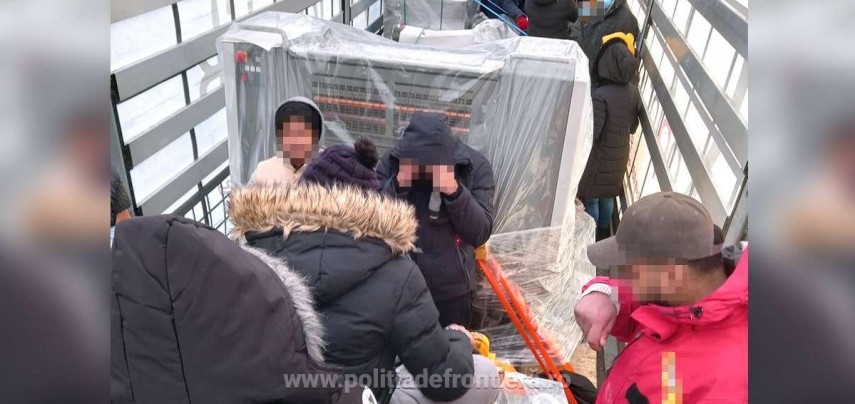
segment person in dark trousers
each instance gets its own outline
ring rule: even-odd
[[[592,90],[592,99],[594,110],[594,121],[593,144],[579,187],[578,196],[584,203],[585,209],[597,222],[596,238],[600,240],[610,235],[610,223],[614,205],[614,198],[619,195],[627,167],[630,149],[630,137],[637,129],[639,122],[640,97],[637,89],[631,82],[637,68],[638,60],[632,53],[632,44],[619,37],[611,40],[604,45],[594,61],[597,79],[602,85]]]
[[[407,256],[414,252],[417,223],[411,207],[402,201],[380,194],[374,169],[378,159],[376,147],[367,139],[358,139],[354,149],[346,145],[334,145],[323,152],[307,166],[299,182],[290,185],[258,183],[234,190],[228,204],[236,235],[245,237],[247,244],[283,259],[307,281],[327,334],[325,359],[360,380],[371,380],[369,385],[380,402],[388,402],[393,392],[407,389],[396,386],[395,360],[397,356],[408,371],[414,375],[474,377],[473,344],[468,331],[461,326],[442,327],[425,280],[415,262]],[[431,400],[448,401],[467,397],[470,386],[441,384],[417,386],[421,394]]]
[[[117,224],[112,260],[111,321],[111,404],[152,403],[310,403],[358,403],[364,392],[362,388],[346,390],[344,371],[327,365],[324,355],[325,333],[308,287],[301,275],[283,262],[256,249],[242,247],[215,229],[182,217],[168,215],[142,217]]]
[[[528,18],[524,12],[525,0],[481,0],[481,10],[488,18],[495,19],[501,19],[506,18],[515,23],[518,28],[523,31],[527,31],[529,24]]]
[[[595,68],[593,62],[599,53],[600,49],[604,45],[603,37],[616,33],[632,34],[635,40],[638,41],[640,33],[638,21],[628,6],[625,0],[610,0],[605,2],[604,15],[602,19],[590,23],[583,27],[582,32],[582,37],[579,41],[579,43],[591,63],[591,69]],[[592,88],[596,87],[597,83],[592,79]]]
[[[527,0],[524,6],[525,12],[529,19],[529,26],[528,35],[536,37],[552,38],[557,39],[570,39],[570,25],[578,19],[578,9],[575,0]]]
[[[475,287],[475,268],[474,249],[486,243],[493,231],[494,215],[493,198],[495,185],[492,167],[484,156],[451,135],[448,117],[442,113],[415,112],[400,140],[381,162],[377,170],[378,179],[382,191],[408,202],[414,207],[418,222],[417,241],[418,252],[411,253],[423,274],[439,313],[441,324],[468,324],[471,310],[471,293]]]

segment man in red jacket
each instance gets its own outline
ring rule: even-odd
[[[643,198],[627,208],[616,235],[588,247],[588,257],[598,268],[616,267],[619,279],[597,277],[587,284],[575,308],[576,318],[592,349],[601,350],[609,334],[628,344],[614,363],[599,392],[597,403],[742,403],[748,401],[747,353],[748,345],[748,252],[746,248],[735,271],[729,277],[724,268],[720,246],[714,244],[714,224],[707,210],[696,200],[678,193],[662,192]]]

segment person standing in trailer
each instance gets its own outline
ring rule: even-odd
[[[486,243],[492,233],[495,214],[493,204],[495,185],[492,167],[485,157],[452,135],[447,115],[442,113],[415,112],[401,138],[380,163],[377,170],[378,181],[383,192],[409,202],[414,207],[418,223],[417,246],[421,250],[411,254],[424,275],[440,315],[440,323],[444,326],[455,323],[468,326],[471,309],[471,293],[475,287],[475,266],[474,249]]]
[[[603,38],[616,33],[630,34],[635,38],[639,38],[640,33],[638,21],[635,16],[629,8],[625,0],[608,0],[603,2],[604,4],[601,10],[598,5],[598,10],[604,13],[603,17],[595,16],[591,16],[597,20],[593,20],[582,28],[581,37],[577,41],[582,48],[589,60],[591,71],[597,68],[593,62],[606,42]],[[596,88],[599,84],[594,76],[592,79],[592,88]]]
[[[602,350],[609,335],[627,344],[600,387],[597,403],[748,403],[748,247],[743,252],[735,268],[731,272],[722,254],[722,238],[705,206],[693,198],[675,192],[661,192],[643,198],[628,207],[615,236],[587,246],[588,259],[598,268],[609,268],[617,277],[597,277],[586,284],[574,308],[575,317],[591,349]]]
[[[614,207],[614,200],[620,193],[627,168],[630,150],[630,137],[637,129],[639,122],[640,97],[637,89],[631,82],[636,70],[638,62],[633,53],[634,47],[632,43],[626,41],[630,36],[617,35],[603,46],[600,53],[593,61],[596,71],[594,75],[602,85],[591,91],[594,113],[594,128],[592,149],[579,186],[578,196],[584,203],[586,212],[592,216],[597,223],[596,238],[600,240],[609,236],[611,219]]]
[[[524,3],[525,14],[528,16],[528,35],[535,37],[539,37],[559,39],[570,39],[570,25],[578,20],[578,9],[575,0],[529,0]]]
[[[251,182],[275,183],[293,183],[299,179],[312,156],[318,152],[320,140],[324,129],[322,113],[316,104],[307,98],[301,97],[294,97],[284,102],[276,111],[274,120],[277,152],[274,156],[259,163],[252,177]]]

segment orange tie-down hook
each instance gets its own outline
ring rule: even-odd
[[[541,369],[548,377],[562,384],[568,404],[578,404],[566,381],[562,376],[550,353],[559,351],[554,348],[554,341],[544,339],[537,331],[537,324],[519,290],[508,281],[499,263],[494,258],[490,256],[486,244],[475,250],[476,262],[494,291],[499,301],[535,358]],[[562,369],[570,372],[574,371],[571,364],[559,364]]]

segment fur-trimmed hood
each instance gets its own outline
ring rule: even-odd
[[[315,312],[313,296],[304,276],[280,259],[254,249],[240,246],[215,229],[183,217],[168,215],[143,217],[125,221],[116,226],[111,273],[111,330],[113,402],[258,402],[260,397],[267,401],[306,402],[308,398],[326,402],[341,389],[324,386],[302,386],[282,390],[282,375],[334,375],[341,370],[322,366],[326,355],[322,318]]]
[[[276,274],[289,294],[294,306],[297,316],[301,322],[308,355],[319,365],[325,365],[324,354],[325,345],[324,336],[324,328],[317,313],[314,308],[314,300],[304,278],[294,271],[282,260],[269,255],[263,251],[244,245],[243,249],[256,257],[272,269]]]
[[[349,235],[356,239],[371,237],[379,239],[386,243],[395,254],[407,253],[415,248],[417,223],[413,208],[407,203],[380,194],[351,187],[334,186],[329,188],[315,184],[300,182],[288,186],[260,184],[251,184],[233,191],[228,202],[228,208],[231,220],[234,224],[233,235],[239,237],[251,232],[264,232],[281,227],[286,238],[291,232],[311,232],[323,229],[333,229]]]

